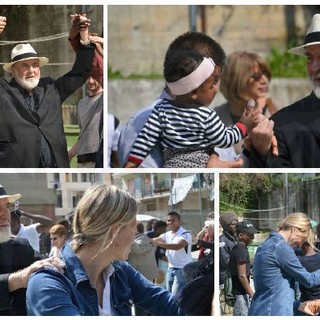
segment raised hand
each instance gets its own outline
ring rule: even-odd
[[[84,32],[88,31],[88,27],[90,26],[91,19],[87,18],[86,14],[85,13],[83,14],[74,14],[70,15],[70,17],[72,24],[71,28],[69,32],[69,37],[72,39],[78,38],[77,37],[80,32]]]

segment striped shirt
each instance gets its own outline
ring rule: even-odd
[[[226,127],[222,122],[214,110],[204,106],[187,108],[174,106],[174,101],[167,100],[163,100],[156,105],[132,147],[128,160],[137,163],[141,163],[156,143],[160,141],[162,148],[185,148],[196,147],[200,149],[204,149],[210,147],[217,147],[226,148],[235,144],[241,140],[245,134],[243,125],[238,123],[231,127]]]

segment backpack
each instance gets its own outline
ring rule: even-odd
[[[183,234],[188,234],[189,233],[192,237],[192,233],[189,231],[186,231],[182,232],[180,236],[185,235]],[[188,253],[188,245],[185,247],[184,248],[187,255]]]
[[[224,294],[225,302],[228,306],[233,307],[235,303],[236,299],[235,291],[233,287],[232,282],[231,274],[229,268],[226,271],[225,275],[224,286]]]

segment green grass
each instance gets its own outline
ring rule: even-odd
[[[79,131],[79,126],[77,125],[64,125],[64,129],[67,141],[67,146],[69,151],[78,139]],[[74,157],[71,162],[70,166],[72,167],[70,168],[76,168],[77,166],[77,161],[76,157]]]

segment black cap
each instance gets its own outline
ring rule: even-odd
[[[243,220],[243,221],[237,223],[236,228],[236,232],[241,233],[241,232],[245,232],[253,235],[258,232],[251,222],[247,220]]]

